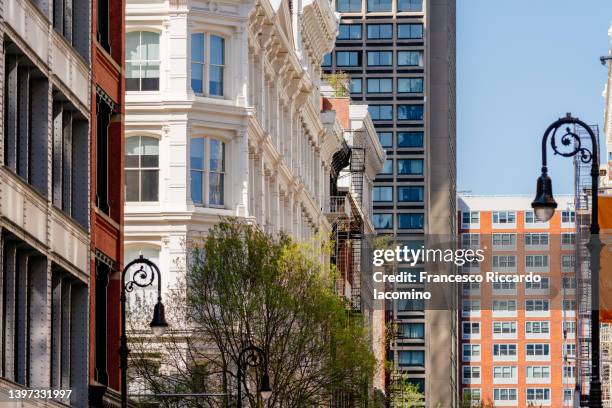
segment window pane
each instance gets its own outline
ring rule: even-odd
[[[210,95],[223,96],[223,86],[224,76],[223,67],[217,66],[210,66],[209,72],[210,76],[209,87],[209,91]]]
[[[197,62],[204,63],[204,34],[200,33],[195,33],[197,34],[192,34],[191,39],[191,60]]]
[[[211,56],[210,54],[210,63],[214,65],[224,65],[224,38],[212,35],[210,37]]]
[[[398,24],[397,29],[398,39],[421,39],[423,36],[423,24]]]
[[[141,59],[149,61],[155,60],[159,60],[159,34],[151,32],[142,32],[142,36]]]
[[[423,200],[424,188],[421,186],[398,186],[398,201],[405,202],[422,202]]]
[[[424,221],[424,215],[416,213],[414,214],[398,214],[398,225],[400,229],[422,229]]]
[[[203,65],[199,63],[191,63],[191,84],[192,90],[196,93],[203,93]]]
[[[141,90],[145,91],[148,90],[159,90],[159,62],[148,62],[143,64],[141,68],[142,70]]]
[[[417,175],[423,174],[423,159],[403,159],[401,160],[397,160],[397,166],[398,174],[419,174]]]
[[[220,172],[224,172],[224,152],[225,144],[217,140],[211,139],[210,142],[210,168],[209,166],[210,171]]]
[[[383,167],[380,174],[392,174],[393,172],[393,160],[386,160],[384,163]]]
[[[397,110],[398,120],[423,120],[423,105],[397,105]]]
[[[321,65],[324,67],[327,67],[332,65],[332,57],[331,53],[328,53],[323,56],[323,60]]]
[[[224,174],[212,173],[209,176],[209,201],[211,205],[223,205],[224,195]]]
[[[141,167],[158,167],[159,149],[158,144],[158,140],[154,138],[150,137],[141,137],[141,153],[142,151],[141,160]]]
[[[141,152],[140,147],[140,137],[130,137],[126,139],[125,146],[125,167],[139,167],[139,156]]]
[[[394,226],[392,225],[393,219],[393,215],[391,214],[373,214],[373,223],[375,228],[380,229],[390,229]]]
[[[127,32],[126,35],[126,60],[139,60],[140,58],[139,50],[140,36],[140,32]]]
[[[398,11],[414,12],[418,12],[422,11],[422,0],[398,0]]]
[[[391,11],[391,0],[368,0],[368,11],[371,12],[378,12]]]
[[[126,189],[125,193],[126,197],[126,201],[139,201],[139,174],[138,170],[125,170],[125,184]]]
[[[397,91],[401,93],[423,93],[423,78],[398,78]]]
[[[353,93],[361,93],[362,91],[362,79],[360,78],[352,78],[350,84],[350,92]]]
[[[158,201],[158,170],[141,170],[141,181],[142,187],[141,192],[141,196],[142,201]]]
[[[423,147],[423,132],[398,132],[398,147],[414,148],[415,147]]]
[[[191,195],[192,201],[196,204],[203,204],[203,180],[201,171],[195,171],[191,170]]]
[[[418,51],[398,51],[398,66],[423,66],[423,56],[422,52]]]
[[[205,139],[201,138],[192,138],[190,148],[190,165],[192,170],[204,170],[204,143]]]
[[[367,24],[368,39],[392,39],[392,24]]]
[[[378,136],[380,143],[382,147],[392,147],[393,143],[393,133],[391,132],[378,132]]]
[[[126,90],[131,91],[135,91],[139,90],[140,86],[140,63],[135,64],[131,62],[126,62]]]

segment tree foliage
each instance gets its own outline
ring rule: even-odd
[[[242,386],[245,406],[290,407],[326,406],[339,393],[351,402],[367,398],[367,383],[371,383],[375,363],[360,316],[351,313],[333,289],[334,273],[322,260],[326,251],[319,245],[298,244],[286,236],[274,238],[252,225],[232,218],[215,225],[202,245],[196,246],[191,250],[183,285],[174,291],[172,305],[166,307],[172,329],[162,343],[152,346],[147,336],[134,336],[134,376],[143,379],[145,387],[153,392],[222,393],[229,397],[195,397],[179,400],[165,399],[163,406],[199,407],[228,406],[236,392],[236,368],[240,351],[251,344],[262,348],[268,356],[269,373],[273,394],[266,403],[257,394],[257,385],[262,373],[259,368],[250,368]],[[147,362],[149,350],[162,348],[160,372],[150,369],[155,366]]]

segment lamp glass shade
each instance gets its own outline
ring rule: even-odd
[[[272,392],[272,390],[270,386],[269,377],[267,373],[265,373],[262,377],[260,387],[260,393],[262,397],[264,400],[268,400],[271,396]]]
[[[154,308],[153,318],[150,325],[152,331],[155,336],[162,336],[166,331],[168,324],[165,319],[165,312],[164,305],[159,300]]]
[[[552,191],[552,181],[545,171],[543,172],[537,181],[537,187],[536,196],[531,205],[534,210],[536,218],[541,222],[548,222],[552,217],[557,206],[557,204],[554,199]]]
[[[555,210],[553,207],[540,207],[534,209],[535,217],[541,222],[547,222],[551,219],[554,214]]]

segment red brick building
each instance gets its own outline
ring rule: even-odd
[[[125,32],[125,2],[121,0],[93,0],[92,5],[92,40],[91,53],[92,57],[91,134],[91,251],[90,318],[90,406],[119,406],[120,376],[118,352],[120,331],[120,275],[123,264],[123,207],[124,197],[123,184],[124,84],[123,76]]]

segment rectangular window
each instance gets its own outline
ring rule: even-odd
[[[397,303],[398,312],[424,312],[424,300],[420,299],[399,299]]]
[[[492,260],[493,268],[515,268],[516,266],[516,256],[514,255],[494,255]]]
[[[399,366],[424,366],[424,351],[420,350],[402,350],[398,352],[399,360]]]
[[[575,255],[562,255],[561,260],[562,269],[565,270],[573,270],[575,266],[575,259],[576,261]]]
[[[525,260],[525,264],[526,268],[547,268],[549,265],[549,260],[548,255],[526,255]]]
[[[370,115],[372,120],[393,120],[393,109],[392,105],[368,105],[368,111]]]
[[[562,223],[574,223],[575,221],[575,211],[562,211]]]
[[[160,56],[159,52],[160,36],[158,33],[144,31],[126,32],[126,54],[125,58],[126,68],[126,91],[155,91],[159,90],[160,67]]]
[[[373,220],[372,220],[375,228],[378,229],[392,229],[393,227],[393,214],[389,213],[385,213],[383,214],[379,213],[377,214],[373,214]]]
[[[536,404],[550,401],[550,388],[526,388],[526,400],[527,404]]]
[[[463,361],[468,361],[472,359],[478,359],[481,355],[481,346],[478,344],[463,344],[462,353],[462,357]]]
[[[397,39],[423,39],[423,24],[397,24]]]
[[[493,369],[493,379],[513,379],[517,378],[517,370],[518,370],[517,366],[494,366]]]
[[[383,167],[380,173],[378,174],[385,175],[389,175],[393,174],[393,159],[389,159],[384,161]]]
[[[200,33],[196,33],[191,35],[191,82],[192,90],[197,94],[203,94],[213,96],[224,96],[224,90],[225,47],[225,39],[215,35]]]
[[[397,175],[422,175],[424,167],[423,159],[397,159]]]
[[[464,400],[467,405],[468,403],[470,407],[475,406],[475,407],[480,406],[481,402],[481,389],[473,388],[464,388],[463,391],[463,402]]]
[[[496,321],[494,322],[493,323],[493,334],[516,334],[517,332],[517,326],[516,321]]]
[[[219,141],[214,139],[198,138],[192,138],[190,150],[191,158],[190,162],[191,166],[191,194],[192,200],[195,204],[215,206],[224,206],[225,168],[225,143]]]
[[[424,334],[424,323],[401,323],[398,328],[398,334],[399,338],[404,339],[424,339],[425,335]]]
[[[529,299],[525,301],[525,310],[529,312],[544,312],[549,311],[549,300],[543,299]]]
[[[423,229],[424,225],[424,214],[420,213],[405,213],[401,214],[398,214],[398,229]]]
[[[336,8],[338,12],[358,13],[361,12],[361,0],[337,0],[336,3]]]
[[[393,28],[392,30],[393,24],[367,24],[367,33],[368,39],[392,39],[393,35]]]
[[[527,321],[525,324],[525,334],[550,334],[550,322],[546,321]]]
[[[514,211],[494,211],[493,214],[493,223],[496,224],[514,224],[516,221],[516,212]]]
[[[398,11],[401,12],[422,12],[423,0],[398,0],[397,7]]]
[[[549,356],[550,354],[550,348],[549,344],[539,343],[535,343],[533,344],[526,344],[526,355],[529,356]]]
[[[346,40],[358,40],[362,38],[362,28],[361,24],[340,24],[339,29],[339,33],[337,39]]]
[[[422,93],[424,88],[423,87],[423,78],[398,78],[397,87],[397,93]]]
[[[563,289],[569,290],[573,290],[576,289],[576,278],[574,277],[563,277],[562,280]]]
[[[516,356],[517,354],[517,345],[515,344],[494,344],[493,347],[493,356],[502,357],[509,357]]]
[[[368,51],[367,54],[368,61],[367,62],[368,66],[391,66],[393,63],[392,51]]]
[[[494,299],[492,307],[494,312],[515,312],[517,307],[516,302],[516,300],[511,300],[503,299],[497,300],[499,299]]]
[[[397,132],[397,148],[422,148],[424,139],[424,131],[412,131],[410,132]]]
[[[357,67],[361,65],[360,58],[360,52],[356,51],[337,51],[336,54],[336,66],[341,67]]]
[[[525,245],[528,246],[548,246],[549,242],[549,234],[547,233],[526,233],[525,236]]]
[[[526,378],[531,379],[537,379],[546,380],[550,379],[550,366],[527,366],[526,369]]]
[[[362,93],[362,79],[360,78],[351,78],[350,83],[350,93]]]
[[[494,388],[494,402],[505,403],[510,402],[517,401],[517,388]]]
[[[373,202],[393,202],[393,186],[375,186],[372,191],[373,197]]]
[[[563,310],[567,312],[574,311],[576,311],[577,307],[576,300],[570,299],[566,299],[564,300],[563,301]]]
[[[550,282],[548,277],[541,277],[541,280],[538,282],[525,282],[525,286],[526,290],[548,290],[549,288],[549,282]]]
[[[424,192],[424,186],[397,186],[397,198],[398,202],[423,202]]]
[[[473,313],[480,313],[481,309],[480,300],[476,299],[463,299],[462,302],[462,312],[463,316],[468,316]]]
[[[463,322],[462,325],[463,332],[463,336],[464,338],[468,338],[475,335],[480,335],[480,323],[478,322]]]
[[[463,233],[461,236],[461,245],[463,248],[478,247],[480,246],[480,234],[474,233]]]
[[[576,234],[574,233],[562,233],[561,236],[561,241],[562,245],[571,246],[575,245],[576,241]]]
[[[419,104],[411,104],[409,105],[397,105],[397,114],[398,120],[408,120],[417,121],[423,120],[423,111],[424,113],[423,105]]]
[[[462,224],[466,225],[473,224],[479,224],[480,222],[480,215],[478,211],[463,211],[462,214]]]
[[[423,67],[423,51],[397,51],[397,65],[402,66]]]
[[[153,202],[158,201],[159,197],[158,193],[159,187],[159,139],[148,136],[133,136],[126,138],[125,144],[125,159],[126,201]]]
[[[392,78],[367,78],[367,93],[391,93],[393,90],[393,82]]]
[[[388,12],[392,10],[392,4],[391,0],[368,0],[368,8],[367,6],[368,12]]]
[[[576,357],[576,352],[577,348],[576,344],[566,344],[565,343],[563,352],[564,352],[563,356],[566,357]]]
[[[393,147],[393,133],[391,132],[377,132],[379,140],[380,143],[383,148],[389,147]]]
[[[516,290],[516,282],[492,282],[492,287],[494,291],[511,291],[515,292]]]
[[[576,322],[574,321],[564,321],[563,324],[563,330],[566,335],[575,335],[576,331]]]
[[[476,380],[481,378],[481,367],[479,366],[463,366],[463,379],[466,380]]]
[[[510,233],[494,233],[492,238],[493,240],[493,245],[495,246],[499,246],[514,247],[516,244],[516,234]]]

